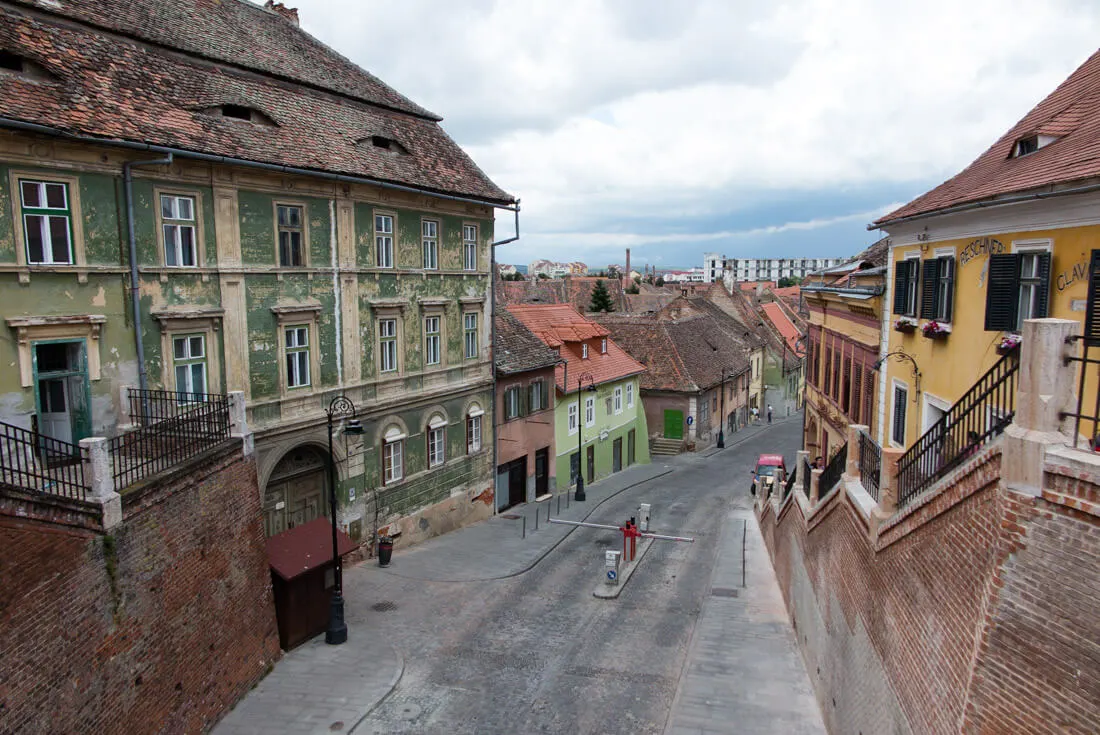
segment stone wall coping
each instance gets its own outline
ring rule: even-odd
[[[871,495],[867,492],[859,478],[854,478],[844,474],[842,485],[844,486],[846,495],[851,499],[852,504],[863,518],[865,522],[869,523],[873,510],[879,505]]]

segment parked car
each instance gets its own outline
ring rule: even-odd
[[[765,495],[769,494],[776,482],[782,482],[786,475],[785,461],[782,455],[774,454],[759,454],[757,468],[752,472],[753,476],[751,491],[753,495],[757,494],[758,489],[762,488],[767,491]]]

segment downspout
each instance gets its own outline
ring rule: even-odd
[[[893,298],[893,279],[890,274],[895,262],[893,247],[888,249],[887,270],[885,276],[884,294],[880,303],[880,338],[878,358],[882,360],[889,350],[890,328],[890,316],[893,310],[892,302]],[[877,424],[875,432],[877,444],[881,447],[886,446],[885,425],[888,379],[888,369],[885,362],[880,365],[878,380]]]
[[[495,310],[495,287],[497,276],[495,252],[496,246],[510,243],[519,239],[519,222],[520,200],[516,198],[514,207],[515,221],[515,236],[490,243],[490,284],[488,304],[490,331],[490,365],[492,380],[492,387],[490,399],[491,423],[493,433],[491,454],[492,462],[491,472],[493,493],[493,515],[498,514],[498,500],[497,496],[498,482],[497,468],[498,464],[497,403],[497,373],[495,361],[496,333]]]
[[[148,388],[148,381],[142,332],[140,304],[140,290],[134,215],[134,205],[132,187],[132,168],[136,166],[169,165],[173,160],[173,153],[168,153],[165,158],[135,161],[128,161],[123,164],[124,190],[129,246],[130,274],[130,290],[135,342],[137,352],[139,387],[144,393]]]

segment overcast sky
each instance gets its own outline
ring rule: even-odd
[[[866,223],[957,173],[1095,51],[1100,37],[1100,4],[1089,0],[897,0],[792,0],[788,2],[710,0],[286,0],[299,7],[303,27],[413,100],[444,117],[443,126],[500,187],[523,199],[522,240],[497,252],[500,262],[527,263],[538,257],[585,261],[591,266],[623,261],[623,248],[632,248],[632,261],[665,267],[701,265],[704,251],[737,257],[848,256],[875,240]],[[498,238],[511,231],[511,215],[498,216]]]

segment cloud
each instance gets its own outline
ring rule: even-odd
[[[431,0],[387,4],[332,0],[298,0],[304,27],[417,102],[445,116],[444,126],[497,183],[523,199],[523,239],[511,252],[558,259],[583,257],[633,239],[646,248],[669,247],[668,260],[696,262],[708,246],[796,256],[816,254],[806,248],[829,248],[828,255],[853,251],[869,237],[856,215],[917,195],[961,170],[1096,50],[1100,27],[1100,4],[1078,0],[1047,0],[1039,11],[1033,0],[926,0],[920,4],[877,0],[788,0],[782,3],[712,0],[669,3],[663,0],[476,0],[443,6]],[[862,192],[857,202],[835,202],[833,212],[809,208],[848,190]],[[833,244],[796,234],[834,237]],[[501,233],[512,228],[507,216],[498,223]]]

